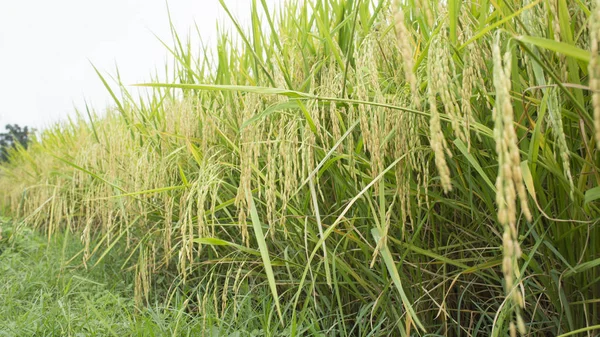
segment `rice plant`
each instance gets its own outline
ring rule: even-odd
[[[235,32],[222,31],[216,50],[196,50],[173,30],[173,46],[167,45],[177,62],[166,67],[168,80],[137,84],[152,90],[147,96],[135,97],[130,87],[97,72],[116,102],[113,109],[97,116],[90,108],[78,118],[45,130],[28,149],[14,149],[8,163],[0,166],[0,202],[8,214],[49,235],[65,231],[77,233],[83,244],[81,260],[90,269],[118,246],[127,257],[120,268],[135,275],[135,300],[141,306],[183,295],[186,312],[200,318],[208,332],[216,322],[237,327],[260,325],[266,335],[388,336],[439,335],[597,335],[600,328],[600,112],[598,47],[600,2],[581,0],[516,1],[342,0],[289,1],[273,12],[264,1],[253,0],[251,27],[242,27],[232,15]]]

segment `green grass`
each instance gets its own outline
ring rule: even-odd
[[[81,244],[66,233],[54,236],[50,241],[29,229],[18,226],[5,219],[0,222],[3,232],[0,242],[0,314],[0,336],[227,336],[236,337],[266,335],[260,317],[249,309],[243,325],[216,319],[209,311],[200,316],[185,306],[185,299],[177,295],[168,302],[160,301],[144,307],[136,306],[133,299],[133,273],[123,272],[119,267],[124,259],[113,252],[95,267],[86,269],[78,258],[82,249]]]
[[[140,308],[167,315],[165,326],[183,331],[199,321],[205,334],[216,326],[232,333],[295,336],[311,335],[364,336],[504,336],[518,329],[523,336],[597,334],[600,323],[600,153],[595,137],[600,134],[600,106],[596,89],[600,84],[600,61],[592,52],[600,34],[600,9],[590,1],[453,1],[405,0],[399,8],[391,1],[314,0],[290,1],[276,11],[268,10],[264,1],[253,1],[251,27],[241,27],[233,16],[235,32],[221,32],[217,49],[195,51],[187,40],[173,31],[173,45],[165,44],[177,61],[164,67],[166,79],[143,84],[151,93],[139,98],[118,79],[97,72],[115,100],[115,107],[100,116],[90,109],[71,120],[48,129],[27,149],[12,150],[9,163],[0,166],[0,207],[22,224],[51,238],[73,232],[68,245],[91,270],[104,266],[133,284],[123,296]]]

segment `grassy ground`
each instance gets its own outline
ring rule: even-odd
[[[133,273],[122,271],[119,267],[124,261],[123,257],[109,255],[92,268],[85,268],[81,263],[80,255],[82,247],[79,241],[65,233],[53,236],[50,241],[29,229],[16,226],[5,219],[0,224],[2,235],[0,242],[0,336],[230,336],[235,337],[269,335],[261,327],[260,319],[252,320],[250,315],[243,327],[232,322],[219,321],[206,316],[192,315],[186,311],[181,297],[172,297],[170,303],[157,302],[153,305],[141,307],[136,306],[133,299]]]

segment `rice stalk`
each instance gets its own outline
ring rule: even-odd
[[[498,156],[498,164],[499,170],[496,185],[497,190],[496,201],[498,208],[498,221],[504,227],[503,240],[504,257],[502,266],[505,282],[505,290],[507,294],[512,294],[511,299],[516,308],[517,328],[522,335],[526,333],[525,327],[522,322],[521,311],[524,305],[520,291],[515,290],[516,286],[515,281],[520,280],[520,271],[518,267],[518,260],[523,256],[518,239],[516,199],[519,198],[521,202],[521,209],[527,221],[531,222],[532,216],[528,208],[527,199],[520,163],[520,155],[513,120],[514,115],[509,92],[511,88],[510,72],[512,54],[508,51],[502,55],[500,48],[500,34],[497,34],[495,43],[492,48],[494,61],[494,84],[496,91],[496,104],[494,109],[496,149]],[[511,335],[516,336],[514,322],[511,322]]]
[[[600,148],[600,51],[599,47],[600,41],[600,1],[593,1],[593,7],[589,21],[591,56],[589,64],[589,86],[592,93],[592,105],[594,113],[595,137],[597,143],[597,147]]]

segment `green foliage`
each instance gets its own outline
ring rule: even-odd
[[[69,228],[81,239],[81,260],[89,266],[109,265],[133,280],[133,297],[138,306],[152,308],[154,303],[173,303],[206,331],[227,326],[233,333],[279,335],[399,336],[420,335],[507,335],[516,330],[533,335],[556,335],[592,331],[600,324],[600,228],[600,154],[595,140],[595,92],[587,86],[600,71],[594,68],[593,16],[600,12],[587,1],[400,1],[400,7],[390,1],[319,0],[303,2],[292,1],[273,12],[262,2],[254,1],[249,30],[235,22],[236,34],[222,33],[216,50],[193,55],[191,44],[173,32],[174,46],[165,45],[176,58],[163,83],[147,83],[150,95],[138,99],[117,79],[118,91],[99,73],[117,106],[101,117],[90,114],[44,131],[27,151],[18,151],[9,163],[0,166],[0,203],[16,217],[51,236]],[[125,259],[116,263],[106,259],[117,251]]]
[[[181,294],[174,294],[168,302],[162,301],[143,308],[137,307],[133,300],[133,280],[117,268],[123,261],[123,257],[113,251],[104,262],[86,269],[76,257],[81,251],[81,244],[67,233],[56,235],[49,241],[27,228],[12,223],[7,219],[2,219],[0,225],[4,230],[3,237],[0,241],[0,311],[0,336],[203,336],[259,337],[266,334],[258,313],[248,307],[245,312],[246,320],[242,322],[226,322],[215,317],[208,311],[201,317],[190,309]]]

